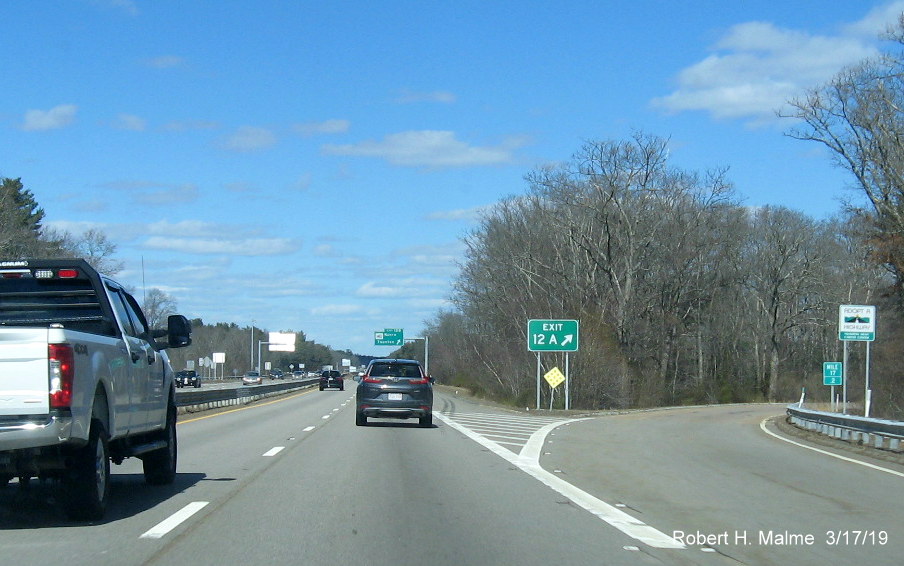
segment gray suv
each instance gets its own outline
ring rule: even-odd
[[[366,426],[368,417],[384,417],[405,419],[417,417],[421,427],[432,427],[432,417],[433,395],[432,384],[434,380],[426,374],[418,361],[405,359],[375,359],[370,362],[366,370],[360,377],[356,395],[356,426]]]

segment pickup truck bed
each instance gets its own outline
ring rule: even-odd
[[[85,260],[17,260],[0,262],[0,488],[17,476],[23,486],[33,477],[49,478],[60,482],[64,509],[74,519],[95,520],[103,517],[109,494],[109,466],[131,456],[143,459],[146,482],[154,484],[169,483],[175,479],[177,449],[173,372],[165,348],[190,345],[190,326],[184,316],[170,316],[167,330],[151,330],[136,300],[118,283],[98,273]]]

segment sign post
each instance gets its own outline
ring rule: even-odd
[[[875,340],[876,324],[876,307],[865,305],[839,305],[839,340],[844,341],[844,352],[842,386],[842,413],[847,414],[847,365],[848,341],[866,341],[864,415],[869,418],[871,396],[869,371],[870,363],[870,342]]]
[[[527,326],[527,334],[528,350],[537,353],[537,403],[536,408],[540,409],[540,352],[565,352],[565,409],[570,409],[569,380],[569,353],[579,350],[579,321],[573,319],[561,320],[539,319],[530,319]]]

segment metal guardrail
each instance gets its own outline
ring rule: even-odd
[[[801,408],[799,402],[786,407],[791,423],[798,427],[857,444],[869,445],[881,449],[897,452],[902,452],[902,441],[904,441],[904,422],[875,419],[807,409]]]
[[[189,413],[235,405],[245,404],[262,398],[285,394],[294,391],[318,384],[320,379],[316,377],[306,379],[250,386],[238,385],[234,387],[211,389],[176,389],[176,403],[179,413]]]

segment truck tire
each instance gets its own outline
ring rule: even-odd
[[[146,454],[142,457],[144,474],[146,483],[150,485],[163,485],[172,484],[176,479],[177,449],[176,420],[177,414],[176,407],[171,398],[167,412],[166,424],[160,435],[166,443],[166,447]]]
[[[110,493],[110,466],[108,436],[102,422],[92,419],[87,445],[73,452],[62,480],[64,510],[70,519],[82,521],[101,520],[105,513]]]

